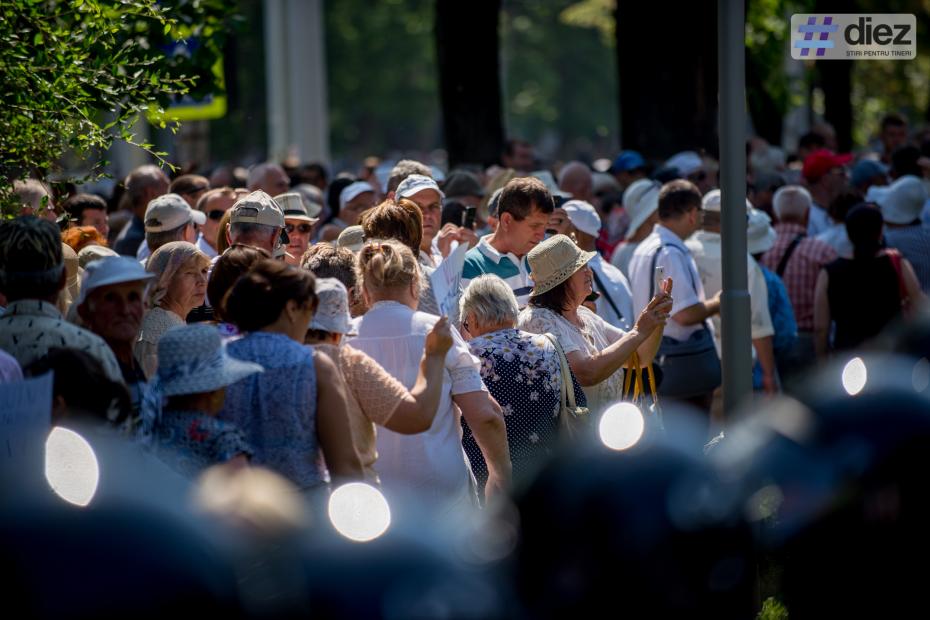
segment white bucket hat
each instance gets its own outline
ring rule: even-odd
[[[709,212],[715,212],[719,213],[721,210],[721,204],[722,200],[721,195],[721,190],[717,189],[713,189],[705,194],[702,200],[702,209]],[[748,198],[745,201],[747,213],[753,209],[752,205]]]
[[[777,233],[771,225],[771,219],[765,212],[752,208],[749,212],[749,218],[747,234],[747,248],[750,255],[763,254],[773,247],[777,237]]]
[[[598,253],[583,251],[567,236],[559,234],[545,240],[533,248],[527,256],[531,271],[531,276],[535,285],[530,295],[535,296],[547,292],[566,280],[590,261]]]
[[[918,177],[911,175],[905,175],[896,180],[886,188],[878,188],[876,199],[881,208],[881,212],[885,221],[894,224],[909,224],[920,217],[928,197],[927,192],[922,182]]]
[[[261,365],[236,359],[227,355],[217,327],[205,324],[196,324],[175,327],[167,331],[158,342],[158,368],[157,375],[163,394],[169,396],[210,392],[232,384],[248,376],[265,370]]]
[[[623,192],[623,205],[625,210],[630,217],[630,223],[625,237],[628,241],[651,215],[658,210],[658,198],[661,185],[657,180],[641,179],[634,182]]]
[[[348,306],[348,297],[347,290],[342,282],[334,278],[316,278],[315,291],[318,298],[318,306],[307,328],[346,335],[351,333],[351,319]]]

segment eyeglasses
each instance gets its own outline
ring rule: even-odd
[[[291,224],[286,224],[285,229],[288,233],[292,233],[296,229],[299,233],[304,234],[309,234],[314,226],[305,223],[297,225]]]
[[[217,221],[221,220],[226,211],[218,209],[214,209],[207,212],[207,217],[211,220]]]

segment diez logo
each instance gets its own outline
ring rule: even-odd
[[[791,17],[791,56],[795,59],[913,59],[916,55],[916,17],[911,14],[850,14],[828,15],[796,14]]]

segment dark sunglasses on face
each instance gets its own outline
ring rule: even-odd
[[[212,220],[217,221],[221,220],[226,211],[218,209],[214,209],[207,212],[207,217]]]
[[[299,233],[304,234],[310,233],[312,229],[312,225],[308,224],[301,224],[297,225],[291,224],[286,224],[285,228],[288,233],[292,233],[296,229]]]

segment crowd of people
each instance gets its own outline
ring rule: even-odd
[[[529,485],[571,436],[593,437],[603,413],[632,396],[648,419],[670,403],[697,411],[701,445],[726,427],[721,408],[721,196],[716,181],[717,163],[709,154],[684,150],[658,165],[627,149],[610,162],[539,165],[528,142],[513,140],[497,166],[440,171],[415,160],[401,160],[381,179],[373,165],[332,178],[324,166],[285,167],[269,161],[238,175],[223,166],[207,177],[188,173],[173,179],[151,164],[132,170],[113,197],[55,189],[36,178],[15,181],[22,214],[0,223],[0,381],[12,382],[54,371],[52,424],[84,424],[141,446],[186,479],[194,479],[216,465],[236,472],[258,466],[275,472],[313,503],[343,483],[363,481],[380,488],[390,502],[409,503],[439,517],[464,513]],[[885,117],[878,149],[838,155],[829,125],[806,134],[792,157],[756,138],[748,143],[746,215],[754,388],[761,400],[788,391],[814,366],[868,345],[890,326],[918,315],[930,290],[930,135],[901,132],[903,118]],[[432,278],[461,245],[467,245],[455,306],[442,313]]]

